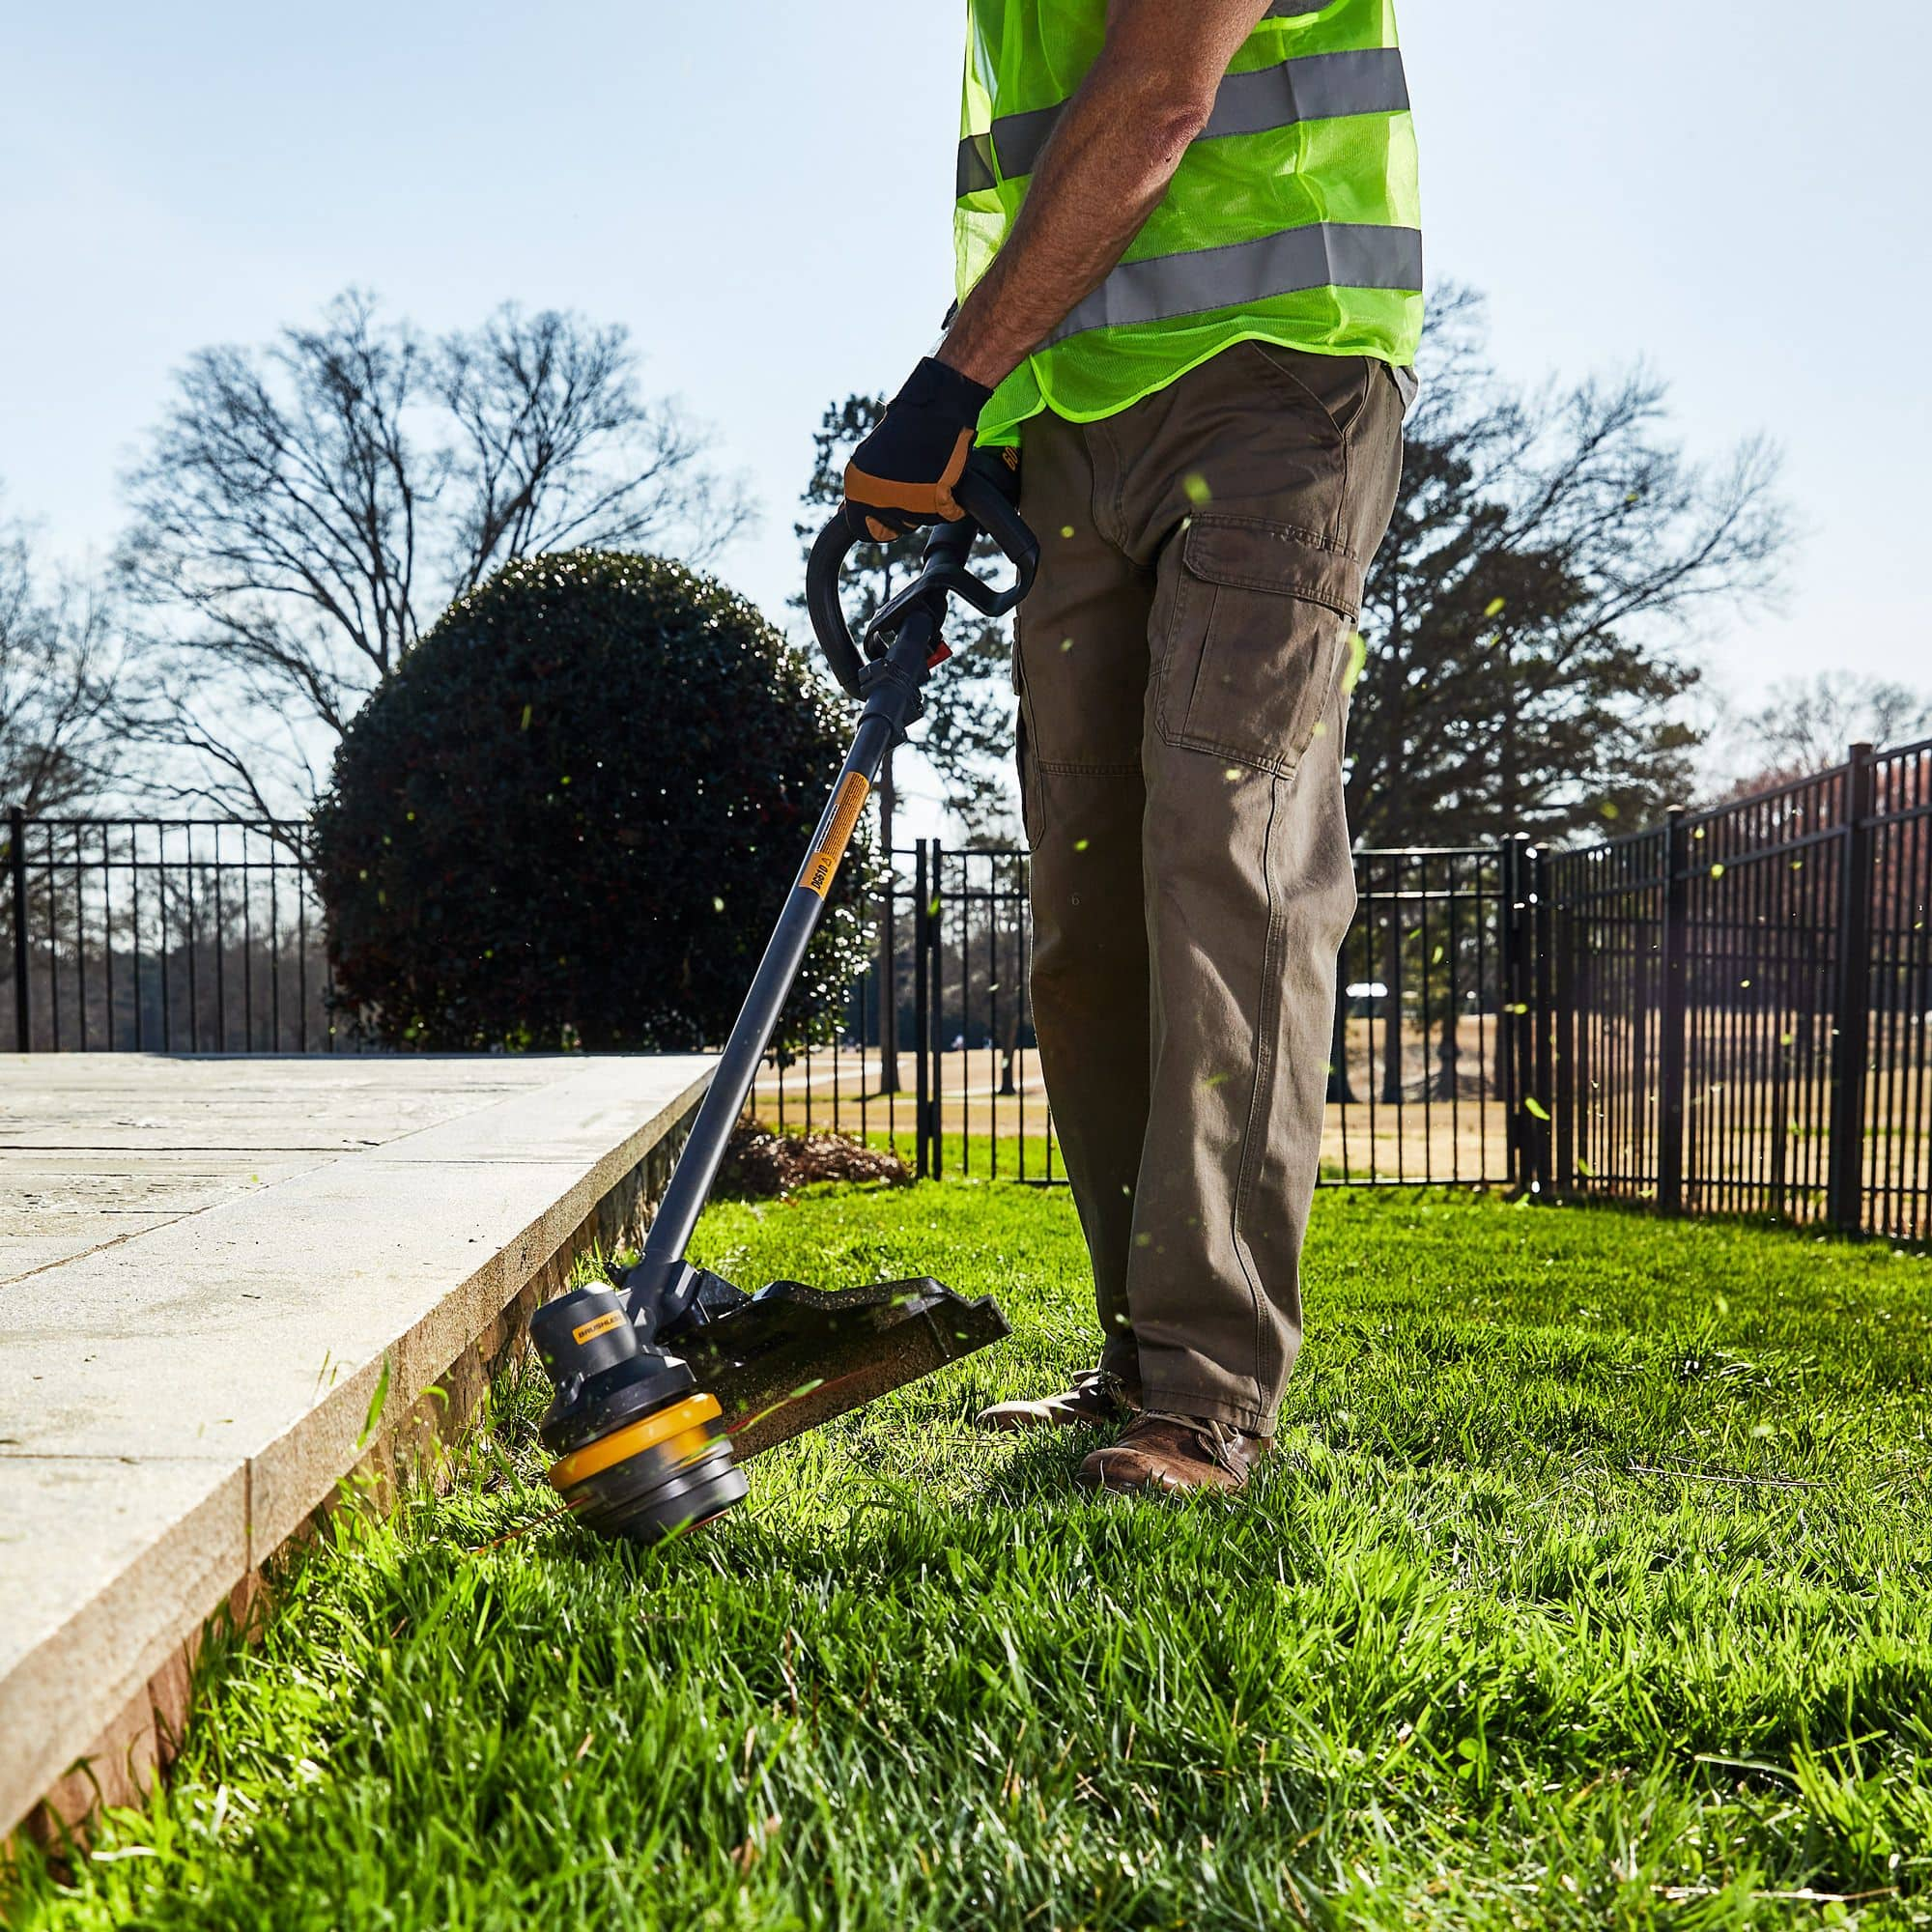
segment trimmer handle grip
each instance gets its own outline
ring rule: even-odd
[[[916,600],[932,598],[943,607],[945,597],[956,594],[983,615],[999,617],[1013,610],[1032,588],[1039,558],[1038,543],[998,483],[971,464],[954,487],[955,499],[966,513],[959,521],[936,525],[926,542],[923,568],[913,582],[873,618],[873,631]],[[851,697],[860,697],[864,659],[846,622],[838,591],[843,564],[853,549],[869,538],[862,514],[847,503],[821,530],[809,556],[805,601],[812,629],[837,682]],[[1015,582],[1000,590],[975,576],[968,567],[972,547],[983,530],[1016,568]],[[936,621],[943,618],[943,608],[934,611]]]
[[[810,549],[806,577],[806,604],[811,627],[837,683],[850,697],[859,698],[863,660],[846,622],[839,594],[840,576],[846,556],[867,536],[858,514],[846,503],[822,529]]]

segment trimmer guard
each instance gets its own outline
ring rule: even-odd
[[[739,1462],[1003,1339],[1011,1331],[991,1296],[967,1299],[929,1277],[826,1293],[793,1281],[776,1281],[740,1305],[668,1343],[688,1363],[698,1386],[715,1395],[724,1411],[724,1426]]]

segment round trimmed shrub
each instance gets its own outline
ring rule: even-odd
[[[383,1043],[431,1049],[693,1049],[719,1043],[729,1029],[843,755],[849,724],[798,652],[753,606],[710,578],[658,557],[580,552],[519,560],[452,607],[350,723],[314,821],[316,861],[339,1001]],[[789,1038],[826,1028],[864,960],[865,938],[851,902],[867,859],[856,838],[783,1022]]]

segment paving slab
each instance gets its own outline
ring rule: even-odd
[[[177,1151],[0,1149],[0,1285],[133,1236],[215,1205],[232,1195],[281,1180],[330,1156],[325,1153]]]
[[[0,1835],[14,1827],[90,1749],[123,1758],[88,1774],[104,1793],[126,1792],[159,1747],[143,1688],[186,1679],[182,1660],[207,1617],[330,1496],[386,1427],[402,1428],[426,1391],[475,1358],[480,1336],[502,1340],[506,1308],[549,1285],[590,1235],[626,1233],[711,1073],[704,1056],[573,1059],[194,1059],[0,1055]],[[373,1433],[371,1400],[386,1372],[388,1391]]]

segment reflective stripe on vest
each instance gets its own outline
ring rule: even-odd
[[[1333,285],[1369,289],[1414,290],[1423,282],[1422,238],[1418,230],[1366,225],[1324,223],[1283,231],[1253,241],[1119,264],[1094,292],[1078,303],[1047,340],[1048,346],[1092,328],[1161,321]]]
[[[1259,70],[1225,76],[1218,89],[1212,112],[1198,140],[1264,132],[1308,121],[1408,111],[1410,104],[1401,50],[1394,47],[1301,56]],[[995,187],[999,179],[1013,180],[1031,174],[1066,103],[998,118],[987,134],[969,137],[958,145],[955,192],[959,198]]]

